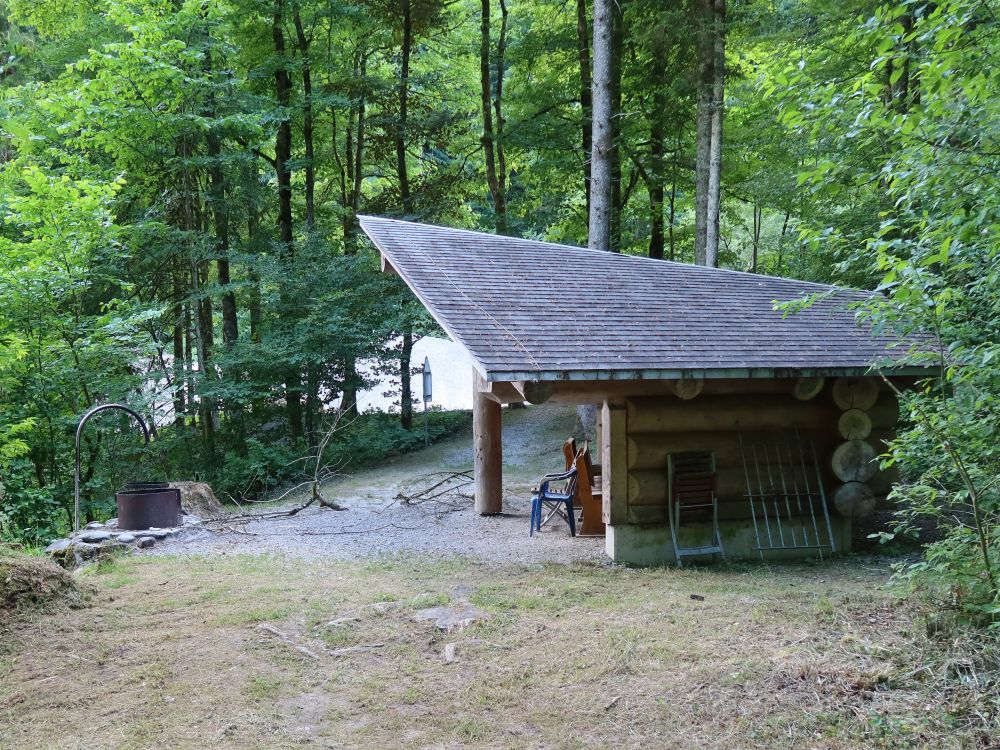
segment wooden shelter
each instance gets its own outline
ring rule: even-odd
[[[676,559],[669,526],[667,457],[699,450],[712,454],[722,540],[729,556],[778,556],[846,551],[850,546],[851,517],[866,513],[890,483],[873,460],[894,428],[899,411],[882,373],[904,385],[928,371],[897,365],[905,347],[892,336],[876,334],[857,322],[853,306],[869,297],[867,293],[831,286],[373,217],[361,217],[361,226],[382,254],[383,270],[398,273],[441,326],[470,355],[475,367],[474,417],[476,508],[482,514],[502,512],[501,405],[515,402],[595,404],[599,406],[599,448],[608,554],[616,560],[648,565]],[[708,519],[696,520],[682,530],[680,543],[709,534]],[[775,302],[814,297],[810,307],[788,314],[775,310]]]

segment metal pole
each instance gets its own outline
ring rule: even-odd
[[[120,404],[112,403],[97,406],[91,409],[82,416],[77,427],[75,437],[75,466],[74,489],[74,533],[80,530],[80,506],[81,438],[83,427],[92,417],[101,412],[112,409],[116,409],[124,411],[134,418],[141,428],[146,446],[150,441],[150,431],[142,417],[135,410]]]
[[[429,446],[428,416],[427,401],[425,398],[423,402],[424,406],[424,421],[425,443],[425,448]]]

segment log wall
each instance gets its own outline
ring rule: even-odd
[[[862,403],[865,420],[852,413],[851,425],[871,421],[872,430],[863,440],[878,454],[884,451],[884,440],[891,436],[899,413],[891,391],[874,377],[861,383],[847,384],[829,379],[806,401],[796,396],[795,381],[769,381],[774,387],[762,388],[759,382],[748,381],[746,393],[703,393],[686,401],[667,394],[625,398],[625,407],[627,486],[624,514],[627,524],[667,523],[667,454],[688,451],[714,451],[716,459],[720,519],[743,519],[751,515],[745,498],[747,479],[739,443],[741,436],[749,456],[752,445],[786,444],[797,434],[814,445],[830,512],[835,514],[834,495],[843,483],[834,473],[833,456],[845,442],[840,430],[845,406],[859,408],[844,394],[852,388],[859,392],[873,389],[878,392],[875,404]],[[877,495],[887,493],[891,478],[878,473],[865,484]],[[841,449],[839,455],[841,463],[862,452]],[[841,491],[841,497],[855,496],[858,492]]]

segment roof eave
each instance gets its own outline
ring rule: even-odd
[[[485,370],[484,375],[487,382],[566,382],[636,380],[716,379],[766,379],[812,377],[844,377],[871,376],[880,371],[885,375],[898,377],[927,376],[932,372],[930,368],[905,365],[876,368],[870,366],[796,368],[792,367],[772,368],[755,367],[751,368],[669,369],[575,370],[524,370],[502,371]]]

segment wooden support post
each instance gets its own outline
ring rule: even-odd
[[[626,409],[624,405],[613,405],[605,401],[602,408],[601,425],[601,454],[603,474],[602,481],[603,508],[602,517],[606,525],[626,524],[628,509],[627,501],[628,483]]]
[[[475,509],[477,513],[485,515],[503,512],[502,489],[502,449],[501,426],[501,405],[488,395],[488,387],[484,379],[478,372],[474,371],[473,402],[474,471],[475,485]]]

